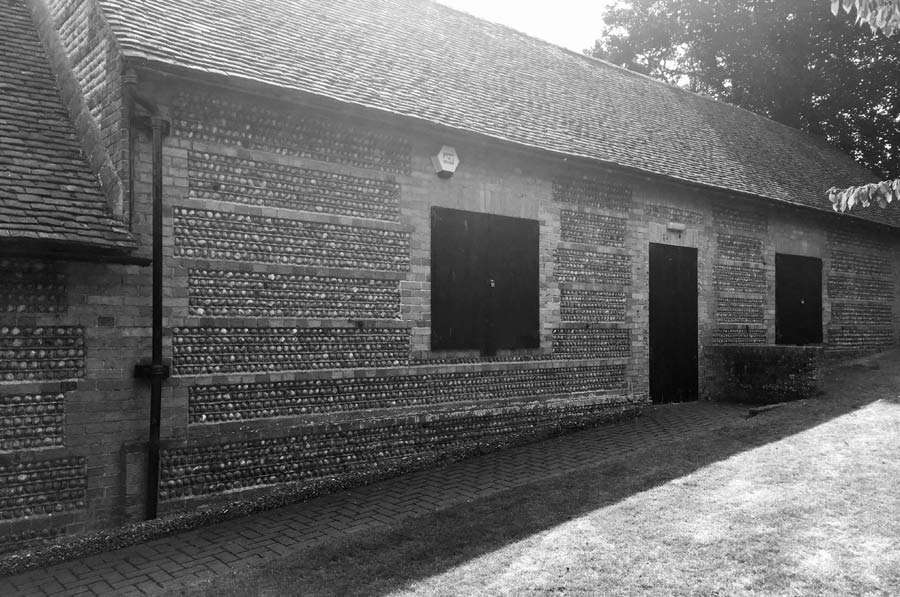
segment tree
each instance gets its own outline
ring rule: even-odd
[[[832,0],[832,13],[837,17],[841,7],[849,14],[854,7],[857,12],[857,24],[865,23],[869,25],[873,32],[881,32],[890,37],[896,30],[900,29],[900,1],[894,0],[838,0]],[[857,205],[867,207],[873,203],[884,209],[892,200],[900,200],[900,179],[873,184],[839,189],[833,186],[827,193],[835,211],[845,212]]]
[[[857,15],[856,24],[867,23],[874,32],[881,32],[888,36],[892,35],[895,31],[900,30],[900,1],[896,0],[832,0],[831,5],[833,14],[838,17],[841,7],[849,14],[855,8]]]
[[[775,120],[823,136],[884,179],[900,176],[900,130],[895,120],[900,109],[900,44],[832,15],[827,4],[819,0],[635,0],[615,4],[606,11],[604,29],[591,54],[611,62],[751,110]]]

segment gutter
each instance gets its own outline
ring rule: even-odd
[[[15,239],[9,242],[0,242],[0,256],[10,258],[17,258],[72,262],[103,263],[144,266],[149,266],[151,262],[148,258],[133,255],[125,250],[100,248],[88,245],[63,243],[31,242],[31,239]]]
[[[134,376],[150,379],[150,410],[145,510],[145,519],[150,520],[157,517],[158,502],[160,446],[161,397],[163,381],[170,376],[170,368],[162,360],[163,318],[163,306],[162,277],[163,273],[162,178],[162,140],[169,132],[169,123],[163,116],[157,104],[137,91],[137,75],[128,71],[123,78],[129,118],[129,147],[130,199],[133,203],[134,144],[133,126],[149,131],[152,141],[152,335],[151,359],[149,364],[136,364]],[[136,117],[136,103],[149,113],[149,117]]]

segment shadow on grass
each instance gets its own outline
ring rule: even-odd
[[[365,531],[287,556],[257,569],[237,572],[198,589],[205,595],[246,595],[251,594],[296,595],[302,594],[369,595],[386,594],[409,587],[414,582],[434,576],[596,510],[606,508],[633,495],[664,484],[735,455],[802,432],[882,399],[898,404],[900,350],[834,366],[826,375],[825,394],[819,399],[788,404],[721,429],[702,431],[672,442],[644,448],[626,456],[599,462],[597,466],[558,476],[376,530]]]

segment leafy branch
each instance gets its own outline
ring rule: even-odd
[[[874,33],[881,32],[888,36],[900,29],[900,0],[832,0],[831,7],[832,12],[836,17],[842,8],[848,15],[854,7],[857,11],[856,24],[868,24]],[[858,205],[864,208],[874,203],[883,209],[894,200],[900,201],[900,179],[896,179],[841,189],[834,187],[828,190],[828,197],[835,211],[845,212]]]
[[[896,179],[841,189],[833,187],[828,190],[828,197],[832,204],[834,210],[842,213],[849,210],[858,205],[864,208],[874,203],[883,208],[895,200],[900,202],[900,179]]]
[[[890,37],[895,31],[900,30],[900,0],[832,0],[831,5],[832,13],[837,17],[842,7],[848,15],[854,7],[857,13],[856,20],[857,24],[868,24],[874,33],[880,31]]]

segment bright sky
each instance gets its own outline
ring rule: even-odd
[[[501,23],[528,34],[578,52],[592,47],[600,32],[602,21],[601,15],[605,7],[612,3],[611,0],[437,0],[441,3],[493,22]]]

